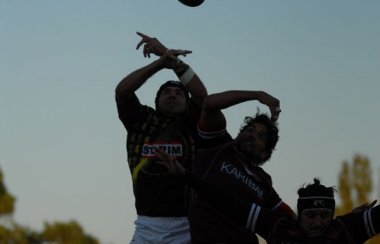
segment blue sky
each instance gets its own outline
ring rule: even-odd
[[[207,0],[197,8],[186,7],[175,0],[53,1],[44,0],[34,1],[17,0],[0,2],[0,113],[0,164],[8,190],[17,197],[15,221],[36,230],[42,229],[44,222],[76,220],[90,233],[105,243],[121,244],[130,241],[133,231],[135,214],[131,180],[126,160],[125,142],[126,131],[118,119],[114,102],[114,90],[119,81],[128,74],[154,60],[144,58],[141,50],[135,50],[140,38],[134,33],[138,31],[158,38],[166,47],[193,50],[192,54],[182,59],[193,67],[211,93],[233,90],[262,90],[280,99],[282,111],[279,121],[280,139],[272,158],[263,168],[272,175],[275,187],[285,202],[295,207],[297,189],[317,175],[327,185],[338,185],[337,178],[344,160],[351,161],[356,152],[370,158],[373,174],[374,186],[379,189],[380,154],[379,143],[380,39],[380,1],[359,1],[300,1]],[[235,137],[245,115],[254,115],[258,106],[263,113],[269,110],[257,102],[248,102],[225,110],[230,133]],[[156,91],[163,81],[176,78],[172,71],[164,70],[150,79],[137,93],[143,103],[152,105]]]

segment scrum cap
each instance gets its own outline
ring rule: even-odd
[[[311,210],[315,209],[322,210],[330,210],[333,216],[335,208],[335,202],[334,197],[322,196],[310,196],[308,197],[300,197],[299,196],[297,204],[298,214],[300,217],[304,211],[307,210]]]

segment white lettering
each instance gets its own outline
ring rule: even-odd
[[[232,165],[225,162],[223,162],[223,163],[220,170],[221,171],[233,176],[240,181],[245,184],[256,192],[257,196],[262,200],[264,196],[263,195],[263,190],[253,181],[242,172]]]
[[[324,200],[315,200],[314,203],[315,206],[324,206]]]
[[[155,156],[153,145],[155,147],[157,147],[169,154],[178,158],[182,157],[183,152],[183,148],[181,143],[177,142],[167,143],[159,142],[161,143],[151,143],[145,142],[143,146],[142,152],[141,156],[144,158],[157,158],[156,154]]]

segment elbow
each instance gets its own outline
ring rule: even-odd
[[[120,82],[116,87],[115,90],[115,94],[118,95],[119,95],[125,92],[126,88],[125,84],[124,86],[123,83],[124,82]]]
[[[120,100],[123,96],[122,95],[123,93],[121,87],[120,89],[120,85],[118,85],[115,89],[115,96],[117,100]]]
[[[115,89],[115,96],[118,101],[125,101],[132,97],[134,93],[129,91],[129,90],[124,88],[124,87],[119,84]]]

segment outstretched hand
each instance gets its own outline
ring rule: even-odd
[[[167,50],[167,49],[157,38],[153,38],[146,35],[142,33],[138,32],[136,32],[142,39],[137,45],[136,49],[139,49],[141,45],[145,44],[143,49],[143,53],[144,57],[146,57],[150,58],[150,54],[152,53],[158,56],[160,56],[164,55]]]
[[[361,212],[367,210],[371,208],[376,204],[377,200],[375,200],[370,204],[366,203],[353,209],[351,212],[352,213],[356,213]]]
[[[166,166],[168,168],[169,172],[176,176],[181,177],[185,176],[186,170],[176,159],[175,156],[170,155],[165,152],[157,147],[153,147],[155,153],[161,161],[157,161],[158,164]]]
[[[266,93],[267,92],[260,91],[259,94],[258,100],[259,102],[268,106],[270,110],[271,114],[271,118],[272,122],[274,122],[278,120],[280,112],[281,112],[280,105],[280,101],[276,98]]]
[[[185,56],[188,54],[192,53],[192,51],[186,50],[181,50],[169,49],[171,50],[167,50],[165,53],[159,60],[164,68],[173,69],[185,68],[189,68],[189,65],[186,64],[182,62],[181,63],[177,56]]]

